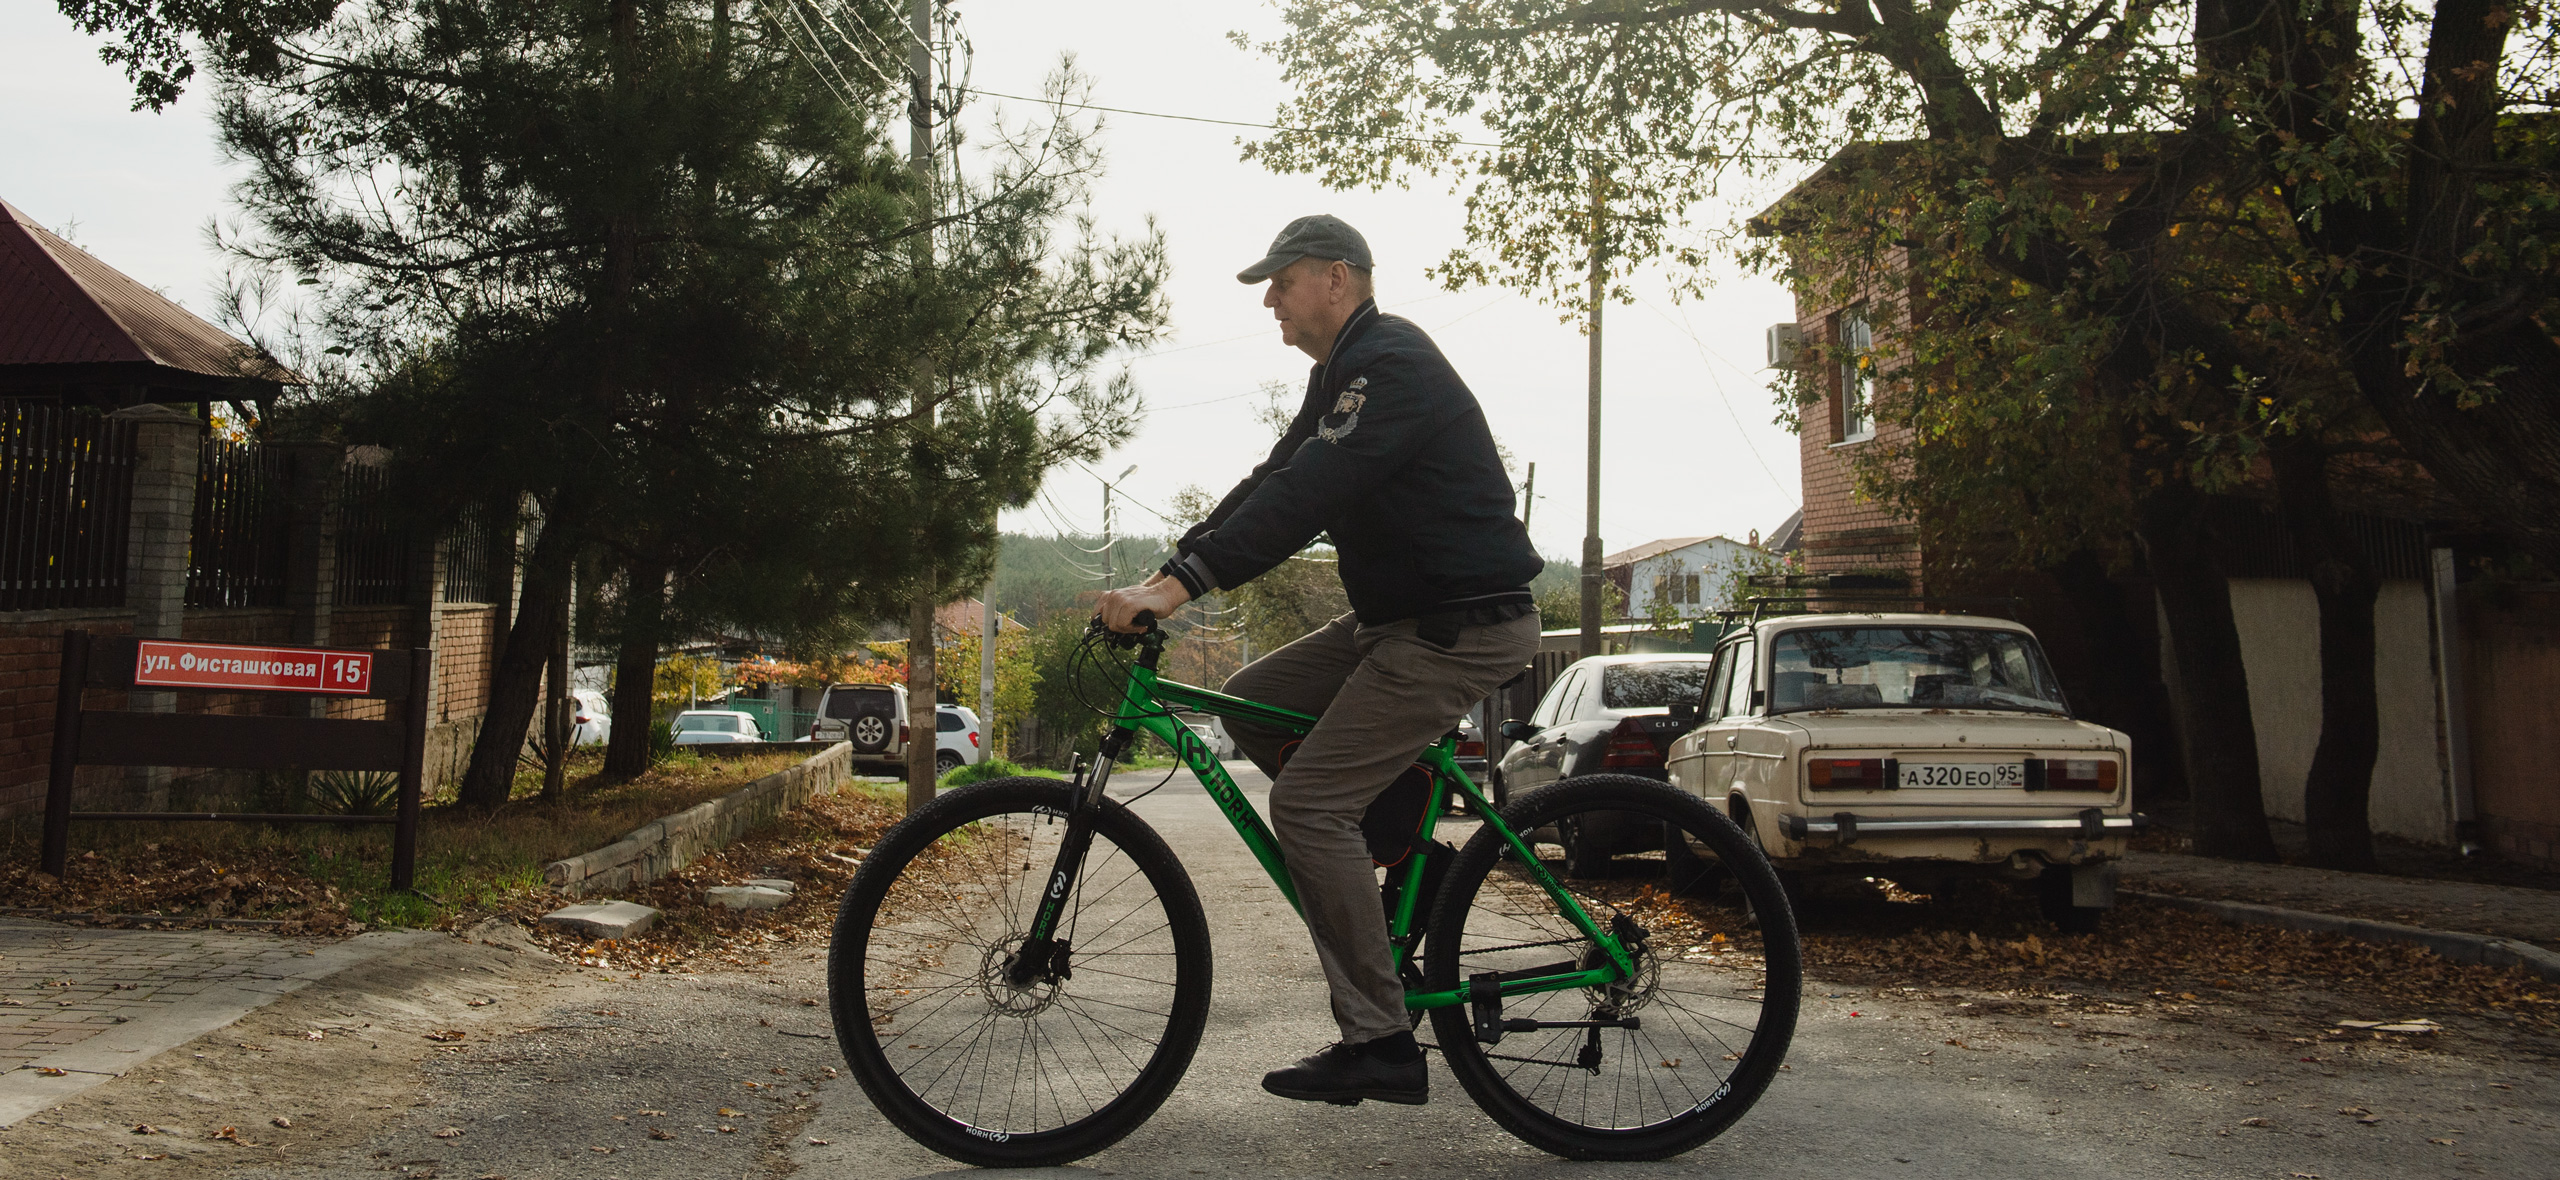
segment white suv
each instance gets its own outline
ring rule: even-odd
[[[988,757],[979,720],[972,710],[960,706],[944,704],[937,706],[937,776],[948,773],[962,766],[982,762]]]
[[[855,765],[872,773],[903,774],[908,736],[906,687],[893,684],[834,684],[824,691],[807,737],[819,743],[850,742]]]
[[[2090,931],[2114,900],[2115,867],[2138,820],[2131,810],[2131,742],[2123,732],[2074,718],[2031,630],[2008,620],[1958,615],[1833,613],[1764,618],[1721,641],[1691,729],[1671,744],[1666,762],[1672,783],[1726,810],[1781,870],[1885,876],[1924,892],[1958,873],[2037,881],[2046,916],[2067,930]]]

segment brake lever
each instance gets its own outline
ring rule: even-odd
[[[1111,646],[1123,648],[1135,647],[1148,635],[1157,631],[1155,617],[1151,611],[1142,610],[1131,620],[1142,629],[1136,632],[1121,632],[1108,628],[1098,615],[1088,624],[1087,637],[1102,636]]]

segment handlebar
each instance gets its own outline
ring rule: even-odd
[[[1142,610],[1131,620],[1142,629],[1136,632],[1119,632],[1108,628],[1100,617],[1096,616],[1089,624],[1087,634],[1104,638],[1114,646],[1123,647],[1134,647],[1147,639],[1161,634],[1152,611]]]

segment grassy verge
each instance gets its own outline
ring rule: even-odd
[[[516,907],[542,889],[544,864],[596,848],[658,817],[707,801],[801,760],[788,752],[727,761],[681,751],[643,776],[619,784],[602,779],[600,751],[575,756],[564,804],[541,804],[539,771],[520,773],[509,803],[490,814],[463,811],[448,796],[431,801],[422,814],[415,893],[389,889],[391,829],[387,825],[132,823],[75,823],[67,876],[58,882],[36,870],[38,832],[22,825],[0,856],[0,896],[15,905],[61,911],[148,915],[177,924],[214,917],[281,920],[291,932],[332,933],[354,925],[410,927],[437,926],[461,915]]]

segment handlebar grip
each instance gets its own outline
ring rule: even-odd
[[[1135,615],[1132,621],[1134,625],[1143,630],[1154,627],[1156,621],[1155,617],[1151,611],[1142,610]]]

